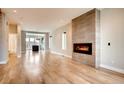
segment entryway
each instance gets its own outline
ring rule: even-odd
[[[34,51],[38,51],[45,50],[45,34],[33,33],[31,33],[27,32],[26,35],[26,40],[25,38],[26,42],[26,51],[31,51],[29,50]]]

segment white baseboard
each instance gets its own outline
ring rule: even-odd
[[[72,58],[72,56],[67,55],[63,55],[69,58]]]
[[[0,64],[7,64],[8,61],[6,60],[2,61],[0,61]]]
[[[72,56],[63,54],[63,53],[56,52],[54,51],[49,51],[52,53],[63,56],[70,58],[72,58]]]
[[[120,69],[110,66],[102,64],[100,64],[100,68],[101,67],[112,70],[117,72],[122,73],[124,74],[124,69]]]
[[[50,51],[51,53],[59,55],[63,55],[63,54],[58,52],[52,51]]]

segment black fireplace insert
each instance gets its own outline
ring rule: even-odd
[[[87,54],[92,55],[92,43],[74,43],[73,46],[73,52]]]
[[[38,52],[39,50],[39,46],[37,45],[33,45],[32,47],[32,51]]]

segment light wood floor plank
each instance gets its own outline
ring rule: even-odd
[[[124,83],[124,77],[121,77],[124,75],[115,74],[109,72],[105,70],[96,69],[87,65],[76,62],[72,60],[72,59],[57,55],[47,52],[33,53],[29,51],[25,54],[24,55],[23,53],[21,58],[17,58],[16,55],[10,55],[8,64],[4,65],[0,65],[0,83],[11,84],[30,84],[28,83],[35,84],[70,84],[74,83],[79,84],[100,84]]]

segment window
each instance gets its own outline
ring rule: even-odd
[[[39,44],[40,42],[40,38],[35,38],[35,43]]]
[[[30,49],[29,46],[30,48],[30,44],[29,44],[30,42],[30,38],[26,37],[26,49]]]
[[[30,32],[32,33],[29,33],[27,31],[25,40],[26,42],[26,50],[32,50],[32,46],[34,45],[38,45],[40,49],[40,50],[45,49],[45,37],[46,35],[45,34]]]
[[[66,49],[66,32],[63,32],[62,35],[62,48],[63,50]]]
[[[34,38],[30,38],[30,42],[34,42],[35,39]]]
[[[26,38],[26,42],[29,42],[29,38]]]

